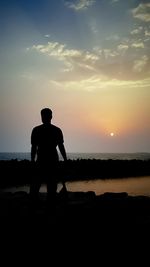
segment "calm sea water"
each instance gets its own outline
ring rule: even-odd
[[[150,158],[150,153],[67,153],[68,159],[72,159],[76,160],[77,159],[98,159],[105,160],[110,159],[117,160],[115,159],[126,160],[138,159],[141,160],[149,160]],[[30,160],[30,152],[25,152],[21,153],[0,153],[0,160],[9,160],[13,159],[22,160]],[[60,155],[60,160],[62,159]]]
[[[83,192],[94,191],[96,195],[104,194],[106,192],[113,192],[115,193],[126,192],[130,195],[135,196],[140,196],[138,195],[145,196],[149,196],[150,198],[150,176],[143,176],[139,177],[132,177],[116,179],[109,179],[103,180],[99,179],[95,180],[84,181],[66,182],[66,186],[68,191],[75,192]],[[15,187],[9,188],[1,191],[10,192],[25,191],[25,192],[29,193],[29,186],[19,186]],[[40,189],[41,194],[42,193],[46,193],[47,191],[46,185],[43,184]],[[62,184],[58,184],[58,191],[62,188]]]

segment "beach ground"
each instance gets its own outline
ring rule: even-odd
[[[145,196],[129,196],[126,192],[114,193],[107,192],[97,196],[94,191],[84,192],[67,192],[67,198],[60,193],[57,193],[57,201],[54,209],[47,205],[46,197],[46,193],[39,193],[39,198],[37,202],[33,204],[31,201],[28,193],[24,191],[19,191],[14,193],[10,192],[1,192],[0,197],[0,213],[1,221],[17,224],[18,222],[22,223],[26,222],[26,224],[31,223],[31,221],[42,224],[48,227],[60,228],[62,226],[67,229],[74,225],[77,227],[86,227],[98,229],[104,228],[108,230],[114,227],[115,229],[123,227],[128,229],[137,227],[150,229],[150,198]]]
[[[6,253],[5,262],[9,254],[15,249],[15,253],[20,255],[24,258],[31,256],[37,263],[40,255],[49,256],[50,262],[54,256],[58,254],[58,260],[62,257],[60,262],[67,260],[72,254],[72,260],[81,258],[85,260],[91,257],[94,263],[94,258],[98,257],[101,263],[103,257],[106,263],[110,259],[110,255],[114,255],[111,259],[112,264],[119,260],[119,256],[125,259],[134,259],[142,253],[144,247],[144,254],[148,255],[150,235],[150,198],[142,196],[129,196],[126,192],[118,193],[106,193],[98,196],[93,192],[68,192],[68,199],[64,198],[63,195],[58,195],[57,204],[55,210],[50,209],[46,204],[46,193],[39,193],[39,200],[35,206],[32,205],[28,193],[23,191],[19,191],[14,193],[6,192],[0,194],[0,210],[1,232],[1,244],[3,244],[3,250],[0,251]]]

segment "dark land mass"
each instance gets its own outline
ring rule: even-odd
[[[82,254],[87,252],[86,259],[92,252],[92,250],[97,251],[101,258],[106,254],[106,260],[109,253],[122,253],[126,258],[130,250],[131,257],[135,248],[137,253],[141,253],[141,249],[149,249],[150,227],[150,198],[143,196],[129,196],[126,192],[116,193],[105,193],[101,195],[95,195],[94,191],[84,192],[68,192],[67,199],[60,191],[58,194],[56,208],[52,209],[46,205],[46,193],[40,193],[38,202],[33,206],[30,201],[29,194],[23,191],[19,191],[14,193],[9,192],[0,194],[0,208],[1,242],[6,242],[6,247],[12,250],[17,244],[17,252],[21,250],[21,254],[27,253],[30,246],[30,253],[35,247],[39,254],[43,248],[48,250],[49,255],[52,253],[51,246],[59,255],[63,250],[67,255],[71,253],[79,257],[77,251]],[[37,262],[39,256],[35,254]]]
[[[67,196],[61,191],[57,193],[57,200],[56,205],[54,210],[49,206],[47,206],[46,197],[46,193],[39,193],[39,199],[33,206],[28,193],[24,191],[19,191],[14,193],[10,192],[1,192],[0,197],[0,212],[1,220],[10,219],[15,221],[23,219],[23,221],[30,222],[35,219],[41,223],[42,223],[41,219],[44,221],[45,227],[47,222],[51,225],[55,224],[59,229],[63,224],[68,227],[72,224],[79,226],[85,226],[83,225],[102,227],[115,227],[116,225],[129,226],[135,226],[150,227],[150,198],[146,196],[130,196],[125,192],[115,193],[107,192],[100,195],[96,195],[94,191],[84,192],[72,192],[68,191]]]
[[[58,181],[63,179],[65,181],[72,181],[100,179],[131,177],[146,176],[150,175],[150,160],[112,160],[82,159],[77,160],[68,160],[66,164],[60,160]],[[1,159],[0,164],[1,177],[0,180],[0,188],[11,186],[20,185],[26,185],[31,183],[32,177],[38,175],[38,172],[35,165],[34,165],[28,160],[21,160],[23,161],[14,160],[6,161]]]
[[[30,161],[21,161],[14,160],[10,161],[0,161],[0,168],[1,172],[0,185],[1,189],[0,198],[0,215],[1,237],[1,243],[7,255],[15,248],[17,254],[21,254],[24,258],[31,253],[35,260],[38,260],[43,248],[45,253],[51,257],[53,253],[61,255],[61,262],[65,262],[66,258],[72,256],[72,262],[75,258],[79,258],[79,254],[87,258],[91,255],[94,262],[92,250],[100,257],[100,262],[105,254],[105,261],[107,261],[112,251],[115,256],[111,262],[114,263],[122,256],[121,265],[123,261],[131,255],[133,260],[141,255],[143,247],[146,255],[149,255],[150,227],[150,198],[145,196],[130,196],[126,192],[114,193],[105,193],[101,195],[96,195],[94,191],[86,192],[67,192],[67,195],[61,191],[57,193],[57,200],[55,209],[50,208],[47,204],[46,199],[46,193],[39,193],[39,201],[33,205],[27,192],[19,191],[14,193],[5,191],[4,189],[12,186],[29,185],[33,176],[36,172],[35,168]],[[60,180],[71,181],[94,179],[101,179],[118,178],[132,176],[141,176],[150,175],[150,161],[132,160],[69,160],[66,165],[60,162]],[[36,248],[35,254],[32,252]],[[3,254],[1,248],[1,255]],[[132,253],[136,250],[135,254]]]

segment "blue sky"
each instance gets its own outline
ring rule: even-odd
[[[0,121],[1,125],[0,140],[0,151],[21,151],[30,151],[30,136],[32,127],[40,123],[40,109],[46,106],[51,107],[54,113],[53,122],[63,129],[66,148],[68,152],[134,152],[145,151],[150,152],[150,144],[149,140],[150,132],[150,48],[150,1],[130,0],[39,0],[6,0],[0,2],[0,34],[1,38],[0,47]]]

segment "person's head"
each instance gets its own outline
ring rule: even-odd
[[[41,111],[41,118],[43,123],[50,123],[50,122],[52,118],[52,110],[48,108],[43,108]]]

